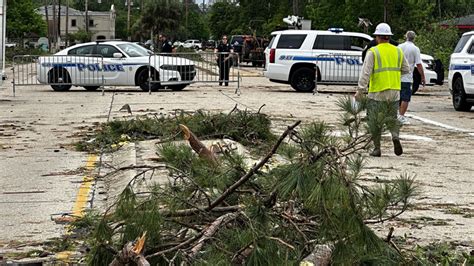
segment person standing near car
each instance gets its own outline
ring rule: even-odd
[[[226,35],[224,35],[221,42],[216,48],[214,51],[216,54],[216,59],[219,69],[219,86],[222,86],[222,82],[223,83],[227,86],[228,86],[229,78],[229,74],[231,65],[233,49],[233,46],[228,43],[228,40]]]
[[[166,35],[164,34],[163,33],[160,37],[161,45],[161,53],[172,53],[173,51],[172,43],[169,41],[168,40]]]
[[[408,74],[402,75],[401,80],[400,103],[399,112],[399,116],[398,118],[401,124],[408,124],[409,122],[405,116],[409,103],[411,99],[412,91],[413,77],[413,73],[415,66],[420,74],[423,87],[425,86],[425,77],[422,65],[420,53],[420,49],[413,43],[416,36],[415,31],[407,31],[405,35],[406,41],[399,45],[403,52],[406,60],[407,60],[410,67],[410,73]]]
[[[390,130],[394,147],[394,153],[398,156],[402,155],[403,151],[399,136],[399,132],[400,126],[397,120],[397,113],[400,95],[401,79],[401,75],[409,73],[409,66],[405,58],[401,49],[389,43],[392,34],[390,26],[385,23],[378,24],[374,33],[377,42],[377,46],[370,48],[366,55],[362,68],[358,83],[358,89],[355,95],[356,100],[360,100],[362,93],[368,89],[367,116],[367,121],[374,145],[374,150],[369,154],[372,156],[381,157],[381,137],[383,129],[386,128]]]

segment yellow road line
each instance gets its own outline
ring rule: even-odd
[[[72,211],[71,215],[75,218],[84,216],[84,212],[87,207],[87,203],[89,198],[89,196],[94,180],[92,176],[93,171],[95,167],[95,164],[97,160],[97,155],[90,154],[87,159],[86,167],[86,173],[83,178],[77,194],[75,202]],[[56,254],[56,259],[60,261],[68,263],[71,259],[71,256],[75,253],[67,250]],[[70,235],[72,232],[71,226],[67,225],[65,235]]]
[[[76,200],[74,206],[72,210],[72,215],[75,217],[83,217],[89,197],[90,192],[93,184],[94,179],[92,176],[93,170],[94,170],[97,157],[96,155],[90,154],[88,157],[86,165],[86,173],[83,179],[77,195]]]

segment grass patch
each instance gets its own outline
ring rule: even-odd
[[[474,265],[474,254],[465,252],[457,251],[455,246],[449,243],[443,242],[439,243],[432,243],[426,246],[417,246],[414,251],[409,252],[412,253],[413,259],[410,264],[413,265]]]
[[[247,111],[235,110],[228,114],[221,113],[215,114],[200,110],[192,114],[182,111],[173,115],[149,117],[139,117],[129,120],[118,120],[100,124],[98,128],[88,138],[76,143],[76,148],[80,151],[94,152],[105,151],[113,151],[120,147],[120,144],[127,141],[139,141],[149,139],[173,140],[182,138],[182,134],[179,128],[179,124],[184,124],[197,136],[201,139],[222,138],[228,138],[238,142],[255,150],[259,150],[270,145],[276,139],[275,135],[271,133],[270,129],[271,121],[266,115]]]

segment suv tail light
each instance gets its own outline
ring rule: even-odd
[[[276,50],[277,49],[273,48],[270,50],[269,59],[269,63],[275,63],[275,54]]]

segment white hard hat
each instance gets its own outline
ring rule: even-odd
[[[390,26],[386,23],[381,23],[377,25],[376,28],[375,33],[374,31],[373,35],[387,36],[391,36],[394,34],[392,34]]]

